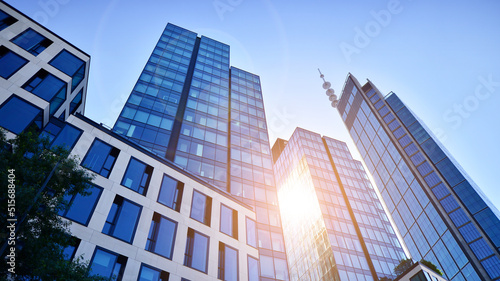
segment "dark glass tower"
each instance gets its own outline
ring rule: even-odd
[[[283,222],[283,228],[290,268],[291,280],[378,280],[383,277],[395,278],[393,269],[405,255],[388,218],[360,162],[353,159],[345,143],[297,127],[288,142],[279,138],[273,147],[278,194]]]
[[[246,203],[254,207],[257,215],[257,221],[246,219],[247,237],[255,237],[255,241],[246,242],[259,249],[260,271],[262,280],[288,280],[288,270],[282,233],[265,115],[259,76],[234,67],[229,67],[229,46],[204,36],[198,37],[195,33],[168,23],[164,31],[114,126],[113,130],[133,140],[156,154],[174,162],[181,167],[239,198]],[[248,267],[257,269],[258,263],[254,258],[248,256]]]
[[[479,189],[474,183],[411,111],[402,102],[395,93],[391,93],[384,97],[370,81],[363,86],[349,73],[338,105],[338,109],[358,149],[375,181],[405,243],[414,260],[427,259],[442,269],[449,280],[500,280],[500,226],[499,213],[485,201]]]

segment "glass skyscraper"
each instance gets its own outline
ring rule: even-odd
[[[431,261],[444,271],[445,277],[451,280],[500,280],[500,226],[499,213],[485,201],[479,189],[419,120],[404,104],[395,93],[391,93],[384,97],[370,81],[362,86],[355,78],[349,73],[338,106],[339,112],[357,147],[376,183],[400,233],[413,259],[418,260],[423,259]]]
[[[393,269],[405,255],[388,218],[360,162],[353,159],[345,143],[297,127],[288,142],[279,138],[273,148],[273,156],[275,160],[275,172],[285,241],[290,268],[291,280],[378,280],[383,277],[394,278]]]
[[[254,208],[257,215],[257,221],[247,218],[246,226],[256,239],[249,244],[259,249],[261,280],[288,280],[288,272],[276,191],[260,81],[258,76],[229,65],[230,47],[227,45],[171,24],[168,24],[149,59],[113,128],[114,131],[129,138],[152,152],[173,162],[193,174],[213,184],[222,190],[229,192]],[[249,265],[255,266],[259,264],[256,260],[248,260]]]

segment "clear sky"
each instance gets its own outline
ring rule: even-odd
[[[171,23],[231,45],[231,65],[260,75],[272,145],[277,137],[288,139],[297,126],[348,142],[351,140],[336,110],[331,109],[316,68],[320,68],[337,93],[341,91],[349,71],[363,83],[369,78],[383,93],[395,92],[440,138],[445,146],[496,206],[500,207],[500,186],[495,178],[500,172],[500,2],[495,0],[485,1],[428,1],[420,0],[344,1],[226,0],[141,1],[123,0],[102,1],[50,0],[10,0],[6,1],[91,55],[91,64],[86,113],[93,120],[112,126],[167,22]],[[356,148],[351,144],[350,149],[357,154]]]

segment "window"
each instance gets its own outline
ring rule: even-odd
[[[191,209],[191,215],[190,217],[208,226],[210,226],[211,218],[211,212],[212,198],[205,195],[196,191],[193,192],[193,197]]]
[[[236,239],[238,239],[238,216],[237,211],[234,210],[221,204],[220,226],[220,231]]]
[[[288,281],[289,279],[287,265],[286,260],[277,258],[274,258],[274,264],[276,275],[276,279],[279,280],[283,280]]]
[[[48,63],[53,66],[69,76],[72,77],[72,90],[74,90],[83,79],[85,72],[85,65],[84,61],[78,58],[74,55],[70,53],[66,50],[62,50],[56,57]]]
[[[250,256],[248,256],[248,281],[259,281],[259,261],[256,259]]]
[[[209,245],[209,237],[189,228],[187,236],[187,241],[185,254],[184,265],[192,268],[206,273],[207,269]]]
[[[282,234],[274,232],[271,232],[271,234],[272,246],[274,251],[285,252],[283,238]]]
[[[221,242],[219,242],[219,250],[218,273],[218,279],[229,281],[238,281],[238,251],[228,246]]]
[[[81,89],[78,93],[73,99],[70,104],[70,111],[69,109],[70,114],[74,114],[78,108],[82,103],[83,89]]]
[[[51,148],[58,146],[63,147],[68,150],[71,150],[76,143],[83,131],[72,126],[57,119],[51,118],[50,122],[46,125],[40,136],[43,137],[47,137],[51,144],[50,145]]]
[[[256,226],[256,225],[255,221],[249,218],[246,218],[246,234],[247,244],[254,247],[257,247]]]
[[[75,237],[70,237],[69,245],[64,248],[63,251],[63,256],[64,260],[69,261],[70,261],[74,258],[76,251],[77,250],[81,240]]]
[[[22,67],[29,61],[27,60],[3,46],[0,46],[0,76],[4,78],[5,79],[7,79]]]
[[[268,256],[260,255],[260,269],[261,275],[262,277],[275,278],[273,258]]]
[[[16,134],[19,134],[32,124],[36,124],[40,129],[42,126],[42,110],[16,96],[13,96],[0,106],[0,126]]]
[[[138,279],[138,281],[168,281],[169,277],[169,273],[153,267],[143,264],[142,263]]]
[[[108,178],[120,151],[114,147],[111,146],[98,139],[95,139],[87,154],[82,162],[82,166],[83,166],[99,174],[104,177]]]
[[[27,51],[33,55],[36,56],[44,50],[54,42],[46,38],[30,28],[29,28],[23,32],[13,39],[11,41],[15,44]]]
[[[110,280],[122,280],[124,269],[127,261],[127,257],[122,256],[107,250],[97,247],[91,262],[90,267],[91,275],[98,275],[107,278]]]
[[[107,218],[102,232],[111,236],[129,243],[132,243],[134,234],[138,223],[142,207],[120,196],[116,196],[113,203]]]
[[[6,28],[16,22],[17,22],[17,19],[5,13],[4,11],[0,10],[0,31]]]
[[[147,242],[146,246],[146,250],[150,251],[165,257],[172,260],[173,247],[176,233],[177,223],[157,213],[154,213],[150,228]]]
[[[145,195],[148,187],[153,170],[153,167],[150,166],[132,157],[131,157],[130,161],[121,183],[122,185],[139,193]]]
[[[180,206],[182,198],[184,183],[183,183],[172,178],[165,174],[164,174],[157,201],[162,204],[178,212],[180,211]]]
[[[53,115],[61,105],[66,99],[67,84],[58,78],[53,75],[42,69],[35,74],[31,79],[22,86],[22,88],[38,96],[46,101],[50,102],[50,115]]]
[[[84,196],[80,194],[73,195],[67,194],[64,196],[64,200],[63,205],[66,205],[63,209],[59,211],[59,215],[67,218],[83,225],[87,225],[102,192],[102,188],[99,187],[92,184],[85,191],[90,194]]]

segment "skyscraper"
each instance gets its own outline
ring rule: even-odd
[[[400,233],[413,259],[418,260],[423,258],[432,262],[442,269],[449,280],[500,280],[500,223],[498,211],[485,200],[477,186],[460,167],[425,127],[423,123],[407,108],[395,93],[389,93],[385,98],[370,80],[363,87],[352,74],[348,74],[338,106],[339,112],[357,147],[376,183]]]
[[[353,159],[345,143],[297,127],[289,141],[278,139],[273,148],[278,195],[289,264],[291,280],[378,280],[383,277],[394,278],[393,269],[405,255],[391,224],[360,162]]]
[[[129,138],[157,155],[173,162],[191,173],[200,177],[235,196],[256,209],[257,221],[248,218],[246,227],[255,229],[259,238],[251,245],[259,249],[261,272],[263,280],[288,280],[288,272],[273,174],[271,156],[259,77],[243,70],[230,66],[229,61],[230,46],[204,36],[197,37],[197,34],[169,23],[160,38],[113,128],[115,132]]]

